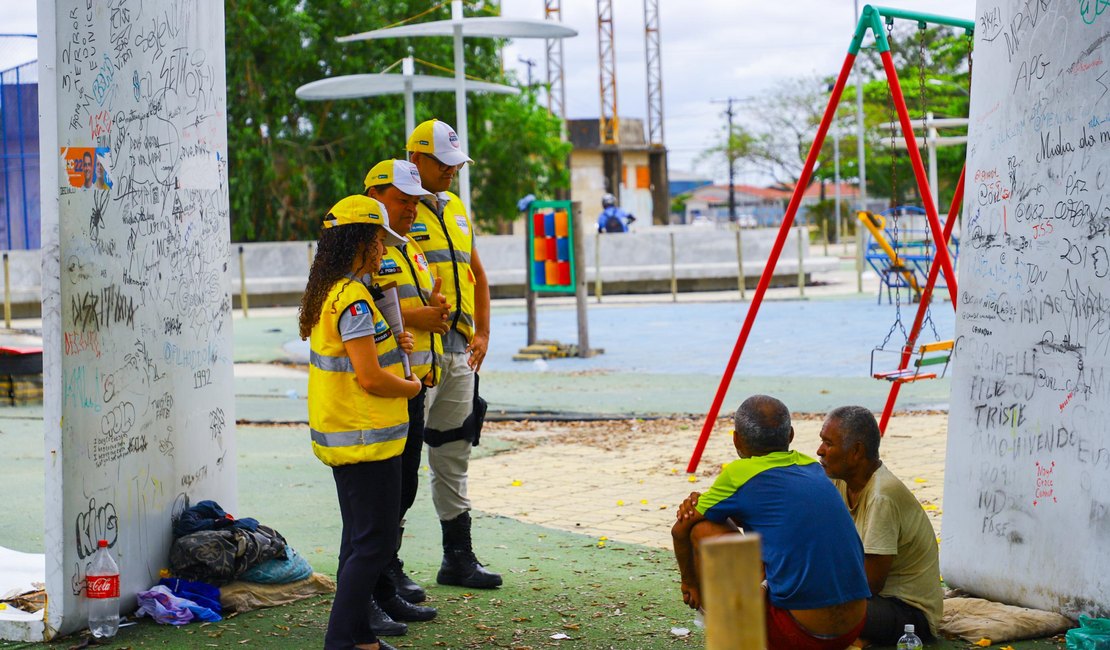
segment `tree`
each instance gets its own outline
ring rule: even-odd
[[[793,186],[801,173],[806,155],[824,107],[821,81],[813,77],[784,79],[764,95],[741,102],[729,135],[727,125],[721,129],[721,141],[703,152],[697,162],[726,162],[731,154],[744,170],[757,172],[784,186]]]
[[[388,39],[339,44],[335,37],[387,27],[422,12],[427,4],[413,0],[379,0],[370,4],[357,0],[241,0],[226,6],[229,167],[233,240],[240,241],[314,239],[326,210],[343,196],[361,192],[365,172],[380,159],[405,156],[402,99],[398,96],[305,103],[295,97],[295,89],[308,81],[348,74],[379,72],[406,56],[411,45],[420,71],[434,72],[427,64],[450,68],[454,64],[451,38]],[[533,96],[469,96],[469,153],[474,160],[474,212],[481,227],[494,228],[500,220],[516,218],[515,202],[522,185],[536,195],[550,194],[567,183],[557,121],[537,113]],[[514,81],[502,75],[498,40],[467,38],[464,42],[468,76],[504,83]],[[417,121],[436,116],[452,124],[456,120],[452,93],[417,94]],[[513,166],[503,167],[505,156],[498,157],[493,141],[514,143],[515,160],[529,163],[523,170]],[[470,12],[495,12],[495,5],[485,0],[467,3]],[[445,7],[421,19],[436,20],[447,18]]]
[[[759,172],[784,187],[792,188],[799,176],[827,104],[834,78],[802,77],[784,80],[768,92],[745,103],[739,124],[734,124],[731,137],[726,137],[727,127],[722,128],[719,143],[703,152],[698,161],[720,163],[732,152],[743,169]],[[891,51],[911,117],[920,120],[923,106],[937,117],[967,117],[968,111],[967,39],[955,29],[945,27],[929,28],[920,33],[913,24],[900,23],[894,28]],[[891,150],[889,124],[892,110],[886,79],[878,53],[867,48],[856,63],[863,78],[865,125],[869,197],[891,197],[895,203],[921,202],[906,150]],[[836,112],[841,128],[840,178],[858,181],[859,173],[856,155],[855,86],[846,86]],[[950,199],[965,157],[965,147],[948,147],[937,149],[939,194]],[[834,176],[832,135],[829,131],[813,172],[813,181],[831,181]],[[897,140],[902,140],[900,129],[894,133]],[[921,130],[917,121],[915,131]]]
[[[921,119],[924,112],[932,112],[935,117],[967,117],[969,108],[967,52],[970,45],[965,35],[950,27],[936,27],[920,30],[913,23],[896,23],[891,40],[891,53],[916,134],[922,135]],[[864,91],[868,146],[868,191],[871,196],[889,197],[894,204],[922,203],[906,149],[891,149],[889,125],[894,114],[885,75],[878,52],[866,49],[857,64],[865,78]],[[937,149],[938,185],[938,202],[943,212],[954,190],[966,156],[966,146],[951,146]],[[845,92],[845,98],[854,98],[854,88]],[[904,140],[900,128],[895,133],[895,140]],[[896,114],[892,120],[898,125]]]

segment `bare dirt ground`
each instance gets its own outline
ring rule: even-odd
[[[608,539],[668,548],[675,508],[692,491],[705,491],[724,464],[737,457],[731,443],[732,419],[720,419],[715,425],[698,468],[693,475],[685,471],[703,424],[699,419],[661,419],[582,422],[487,422],[485,433],[513,443],[512,449],[472,461],[469,490],[476,509],[559,529],[596,536],[600,543]],[[938,412],[896,414],[880,446],[883,461],[917,495],[940,537],[947,414]],[[792,448],[816,458],[822,416],[794,415],[795,436]]]

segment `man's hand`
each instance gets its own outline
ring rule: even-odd
[[[699,492],[693,491],[680,505],[676,517],[677,521],[686,521],[700,515],[695,508],[701,495]]]
[[[468,365],[474,372],[478,372],[486,355],[488,346],[489,333],[483,333],[475,332],[471,341],[466,350],[470,355],[467,361]]]
[[[446,297],[441,294],[442,279],[436,276],[428,301],[429,306],[439,311],[442,315],[442,319],[446,321],[450,313],[450,306],[447,302]]]
[[[402,331],[396,334],[398,346],[407,354],[413,353],[415,340],[413,334],[407,331]]]
[[[690,608],[696,610],[701,607],[701,599],[699,587],[682,582],[680,587],[683,597],[683,602],[687,604]]]
[[[429,306],[422,306],[405,310],[404,315],[406,323],[422,330],[431,332],[442,335],[448,331],[450,324],[442,310]]]

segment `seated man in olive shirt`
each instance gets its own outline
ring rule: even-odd
[[[859,639],[874,644],[893,645],[903,633],[905,624],[913,624],[918,635],[926,640],[935,638],[943,607],[936,536],[928,518],[916,497],[879,459],[880,432],[873,414],[864,407],[846,406],[835,409],[827,417],[821,431],[821,444],[817,451],[820,462],[845,501],[864,547],[864,564],[872,596],[868,599],[867,618]]]

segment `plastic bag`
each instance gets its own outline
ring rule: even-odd
[[[1066,646],[1068,650],[1110,650],[1110,619],[1102,618],[1093,618],[1079,615],[1079,627],[1068,630],[1066,634]]]
[[[163,585],[156,585],[149,590],[138,592],[137,597],[139,615],[145,614],[150,616],[159,623],[175,625],[183,625],[195,619],[212,622],[221,620],[220,616],[208,608],[202,607],[190,600],[174,596],[170,589]]]

